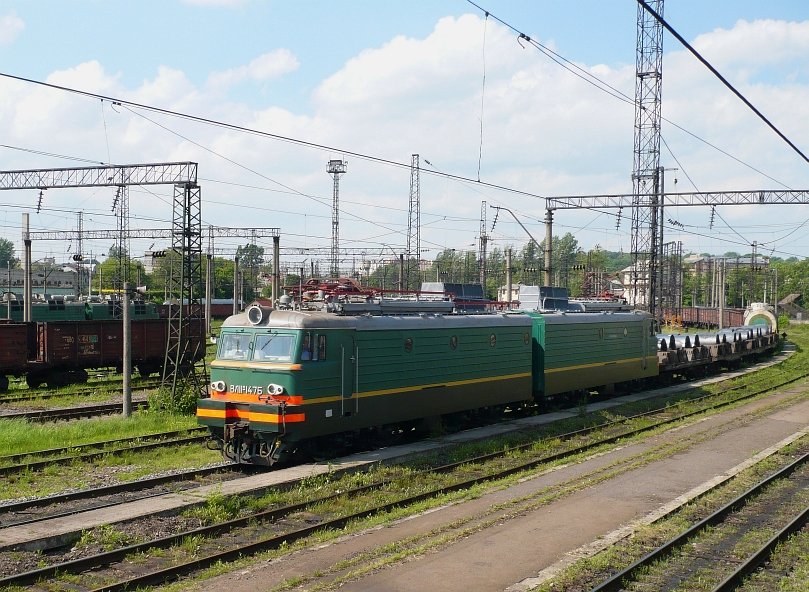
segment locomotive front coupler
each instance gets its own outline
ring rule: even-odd
[[[223,435],[224,442],[228,442],[237,439],[242,439],[243,437],[248,435],[248,426],[245,422],[229,423],[225,425]]]

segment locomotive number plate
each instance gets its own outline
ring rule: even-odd
[[[237,394],[254,394],[259,395],[263,394],[263,386],[233,385],[229,385],[229,392]]]

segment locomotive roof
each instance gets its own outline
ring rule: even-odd
[[[546,312],[540,313],[536,312],[528,313],[534,316],[544,318],[546,324],[571,324],[596,323],[631,323],[640,322],[651,317],[648,313],[640,311],[631,311],[627,312],[575,312],[571,313],[559,312]]]
[[[274,310],[269,314],[264,316],[260,323],[254,325],[249,321],[246,313],[231,316],[223,322],[223,327],[302,329],[339,329],[378,330],[417,327],[431,328],[513,326],[531,326],[531,318],[522,314],[445,315],[439,314],[405,315],[338,315],[326,312],[290,310]]]

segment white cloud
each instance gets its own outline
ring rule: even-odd
[[[793,22],[770,20],[758,20],[750,22],[739,20],[731,30],[719,29],[697,36],[692,45],[721,72],[723,67],[741,68],[747,71],[754,71],[773,66],[783,66],[784,62],[793,63],[796,59],[805,64],[805,57],[809,52],[809,21]]]
[[[299,63],[296,57],[288,50],[283,48],[259,56],[246,65],[224,71],[214,72],[209,76],[208,83],[212,88],[219,88],[228,87],[246,80],[251,80],[257,82],[265,82],[298,69]]]
[[[430,176],[426,159],[438,170],[477,179],[482,117],[483,139],[480,179],[542,195],[631,192],[634,108],[601,93],[530,48],[521,48],[510,31],[489,21],[486,36],[486,85],[481,109],[483,18],[465,16],[441,19],[424,39],[400,36],[358,54],[323,81],[306,104],[283,107],[272,102],[256,108],[244,87],[221,92],[243,81],[266,82],[301,67],[291,51],[279,48],[231,70],[211,73],[206,84],[198,87],[180,70],[162,67],[136,87],[124,87],[119,73],[106,73],[99,61],[52,73],[48,81],[291,137],[407,163],[413,153],[421,154],[422,247],[468,248],[478,233],[481,202],[509,207],[540,237],[545,201]],[[161,162],[195,160],[203,177],[203,219],[227,226],[279,226],[284,246],[328,246],[332,182],[325,169],[328,158],[345,156],[150,113],[105,107],[104,117],[97,101],[0,79],[0,126],[10,132],[4,143],[106,161],[107,143],[114,162]],[[759,21],[701,35],[697,46],[720,68],[734,75],[745,68],[753,77],[739,80],[739,89],[803,149],[809,149],[809,84],[803,63],[809,41],[809,23]],[[805,187],[805,164],[699,64],[679,48],[669,46],[664,60],[663,115],[793,187]],[[348,155],[349,167],[341,182],[341,241],[379,249],[380,243],[403,245],[410,183],[410,170],[381,165]],[[776,184],[663,122],[663,133],[678,162],[663,148],[663,165],[682,169],[667,175],[667,188],[689,191],[683,168],[702,190],[759,189]],[[556,233],[574,232],[582,247],[629,248],[629,211],[616,231],[614,217],[592,212],[557,212]],[[635,65],[579,64],[633,97]],[[722,217],[739,226],[790,217],[778,208],[752,213],[742,208],[721,208]],[[708,234],[708,210],[682,207],[666,214]],[[673,232],[669,238],[684,240],[687,250],[742,250],[735,245]],[[522,244],[527,237],[512,221],[499,220],[493,245]],[[130,205],[134,214],[168,217],[169,207],[145,193]],[[7,168],[39,168],[47,166],[11,152]],[[288,193],[278,183],[321,200]],[[109,201],[102,191],[85,203]],[[51,228],[69,227],[73,221],[52,224]],[[137,114],[157,121],[164,130]],[[791,215],[799,223],[805,215]]]
[[[10,13],[0,17],[0,45],[8,45],[14,42],[19,35],[25,28],[25,22],[14,13]]]

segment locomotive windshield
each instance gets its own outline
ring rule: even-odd
[[[256,336],[254,355],[253,359],[257,361],[268,361],[291,362],[294,352],[296,336],[289,334],[261,334]]]
[[[219,354],[220,359],[243,360],[248,358],[251,339],[252,335],[244,333],[223,333],[221,336]]]

